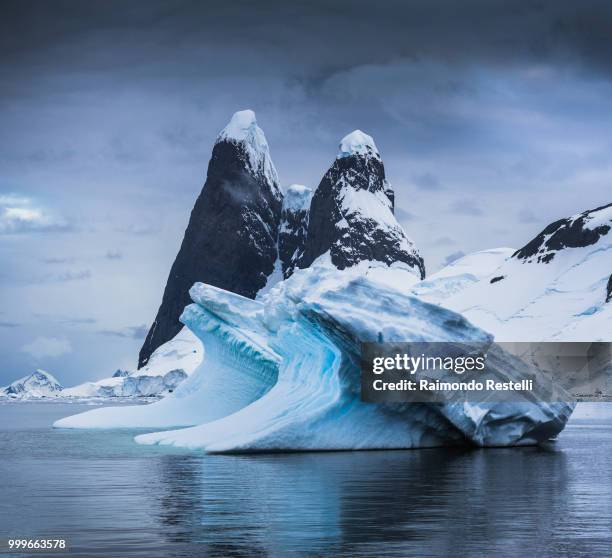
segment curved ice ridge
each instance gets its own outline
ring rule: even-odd
[[[199,426],[136,436],[136,441],[143,444],[163,444],[202,449],[208,452],[236,452],[410,448],[468,444],[483,446],[529,445],[552,438],[562,430],[573,409],[573,404],[543,402],[529,399],[516,403],[370,404],[360,401],[360,342],[365,341],[438,341],[490,343],[493,338],[456,313],[389,288],[380,278],[388,268],[377,266],[369,270],[365,264],[341,272],[316,266],[302,271],[275,287],[262,301],[254,301],[198,282],[189,292],[195,304],[188,306],[180,319],[207,345],[207,359],[200,369],[186,384],[204,409],[217,409]],[[495,373],[512,378],[512,365],[505,374],[503,355],[498,355],[500,368]],[[169,398],[149,407],[161,406],[174,398]],[[222,405],[234,397],[234,405]]]

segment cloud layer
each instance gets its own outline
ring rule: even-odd
[[[40,233],[47,232],[56,232],[66,231],[71,228],[66,221],[44,208],[35,204],[30,198],[14,194],[0,194],[0,234]]]
[[[72,347],[70,343],[66,338],[46,337],[41,337],[36,338],[22,347],[22,352],[26,353],[38,360],[58,357],[72,352]]]
[[[337,141],[356,127],[374,136],[396,194],[397,214],[433,272],[449,256],[497,246],[521,246],[553,220],[610,202],[612,130],[612,4],[603,0],[515,2],[496,0],[384,1],[377,4],[362,0],[293,2],[237,0],[233,2],[77,0],[5,0],[0,21],[0,241],[0,306],[4,311],[2,331],[0,350],[6,356],[0,384],[28,372],[32,355],[15,348],[31,345],[33,339],[70,339],[73,351],[54,358],[62,382],[105,376],[118,367],[133,367],[143,331],[124,325],[151,323],[195,199],[201,190],[214,138],[236,109],[253,108],[265,132],[283,184],[300,183],[315,187],[337,152]],[[87,316],[91,323],[61,323],[51,316]]]

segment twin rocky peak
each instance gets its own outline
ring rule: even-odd
[[[329,258],[330,263],[340,270],[366,260],[375,260],[390,264],[401,262],[422,279],[426,274],[423,259],[394,216],[394,193],[386,179],[383,162],[372,138],[360,131],[354,131],[342,140],[338,155],[314,192],[305,186],[293,185],[282,191],[263,131],[259,128],[253,110],[236,112],[216,141],[209,164],[207,178],[193,209],[179,252],[172,266],[158,312],[139,355],[139,368],[146,364],[154,350],[174,337],[182,327],[179,318],[185,306],[190,303],[188,291],[193,284],[199,281],[251,298],[273,281],[275,276],[287,278],[298,268],[306,268],[321,256]]]

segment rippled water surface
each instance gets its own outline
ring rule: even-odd
[[[0,538],[68,538],[71,556],[392,556],[612,556],[612,405],[592,404],[592,410],[573,419],[556,443],[546,448],[475,450],[426,450],[241,456],[211,456],[180,450],[135,445],[132,431],[96,432],[53,430],[49,426],[55,419],[86,409],[82,406],[51,403],[0,404]]]

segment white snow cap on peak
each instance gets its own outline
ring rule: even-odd
[[[313,192],[312,189],[304,185],[298,184],[292,184],[285,189],[283,203],[283,209],[291,211],[305,210],[309,210]]]
[[[251,169],[255,172],[262,171],[277,193],[280,197],[280,191],[277,172],[270,158],[268,145],[263,131],[257,124],[255,113],[253,110],[248,109],[240,111],[234,113],[229,123],[220,133],[217,138],[216,143],[224,141],[235,143],[241,143],[245,149]]]
[[[261,129],[257,125],[256,117],[254,111],[247,109],[248,110],[238,111],[234,113],[229,123],[220,133],[217,141],[222,140],[235,140],[240,141],[249,140],[261,134],[265,144],[265,138]]]
[[[359,130],[355,130],[344,137],[341,141],[337,158],[342,158],[357,154],[360,155],[368,155],[380,158],[378,150],[372,137]]]

